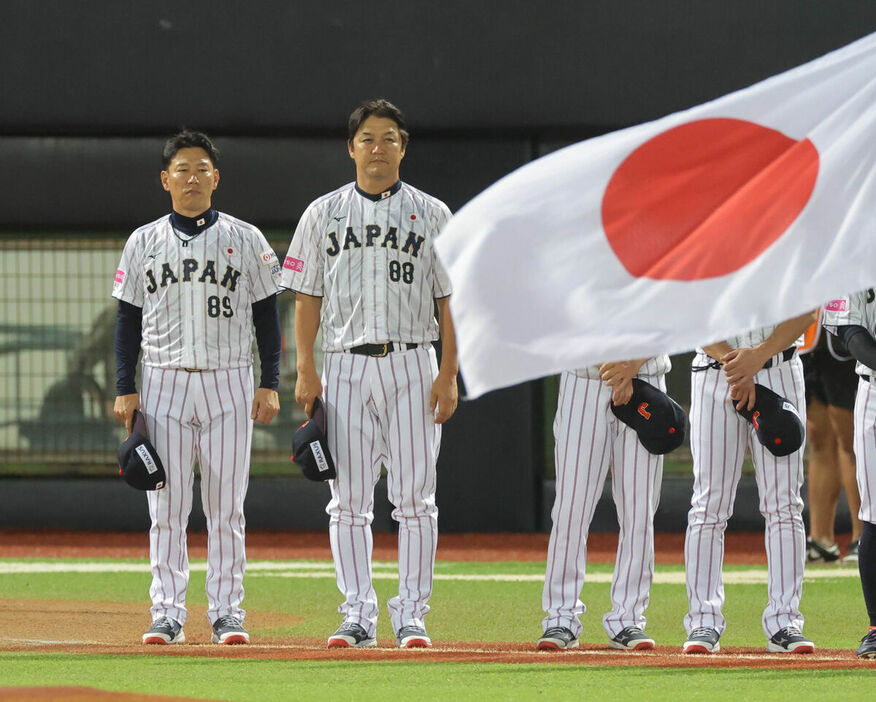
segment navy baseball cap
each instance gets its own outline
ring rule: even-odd
[[[119,473],[130,486],[142,490],[157,490],[163,488],[166,483],[166,474],[161,460],[156,451],[149,440],[144,415],[138,410],[134,410],[131,435],[121,444],[118,451]]]
[[[642,445],[650,453],[658,455],[667,453],[679,447],[684,442],[686,423],[686,415],[682,407],[668,395],[658,388],[639,378],[632,378],[633,395],[627,404],[618,406],[611,403],[611,410],[617,418],[635,430]]]
[[[326,410],[319,397],[314,400],[311,417],[298,428],[293,437],[293,454],[291,458],[301,469],[304,476],[312,481],[323,481],[337,478],[334,462],[328,448],[326,433],[327,429]]]
[[[790,455],[801,448],[805,437],[805,428],[796,407],[790,402],[770,389],[760,384],[755,384],[756,399],[753,410],[744,409],[736,411],[754,425],[756,434],[759,440],[769,452],[778,457]]]

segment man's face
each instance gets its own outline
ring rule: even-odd
[[[179,150],[172,159],[167,169],[161,172],[161,179],[164,189],[170,193],[174,210],[188,216],[195,216],[210,208],[212,193],[218,186],[219,172],[213,165],[206,151],[199,147],[187,147]]]
[[[353,138],[348,144],[349,155],[356,162],[357,174],[378,179],[397,180],[400,163],[406,153],[398,126],[393,119],[371,115],[365,120]]]

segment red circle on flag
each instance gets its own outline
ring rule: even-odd
[[[227,251],[230,255],[231,254],[233,253],[233,249],[232,248],[228,248]]]
[[[610,178],[602,200],[602,224],[610,245],[630,275],[654,279],[687,281],[717,277],[734,272],[757,258],[787,230],[811,197],[819,170],[819,154],[809,138],[798,142],[773,129],[740,119],[704,119],[671,128],[640,145],[623,161]]]

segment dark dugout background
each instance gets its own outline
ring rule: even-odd
[[[344,144],[346,115],[363,98],[386,95],[406,111],[413,138],[401,172],[405,180],[446,201],[454,210],[508,171],[559,146],[704,102],[800,64],[876,30],[876,4],[870,0],[584,0],[577,2],[435,2],[307,3],[272,0],[243,3],[94,0],[82,3],[6,0],[0,6],[0,232],[27,237],[29,232],[101,232],[119,235],[119,249],[128,231],[168,211],[167,197],[157,184],[162,139],[184,124],[213,134],[223,152],[217,207],[269,230],[291,232],[308,202],[354,177]],[[464,404],[445,431],[439,470],[439,503],[444,530],[531,530],[543,527],[542,477],[545,460],[542,384],[534,381]],[[671,378],[684,402],[686,369],[677,367]],[[9,481],[0,490],[11,496]]]

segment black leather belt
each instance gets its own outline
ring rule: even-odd
[[[384,344],[365,344],[348,349],[349,353],[374,357],[382,357],[397,349],[402,349],[409,350],[419,347],[418,343],[398,343],[391,342]]]
[[[779,362],[782,363],[787,362],[793,358],[797,351],[797,346],[793,346],[788,348],[781,352],[782,360]],[[764,364],[763,369],[768,369],[774,366],[773,362],[775,359],[771,358]]]

